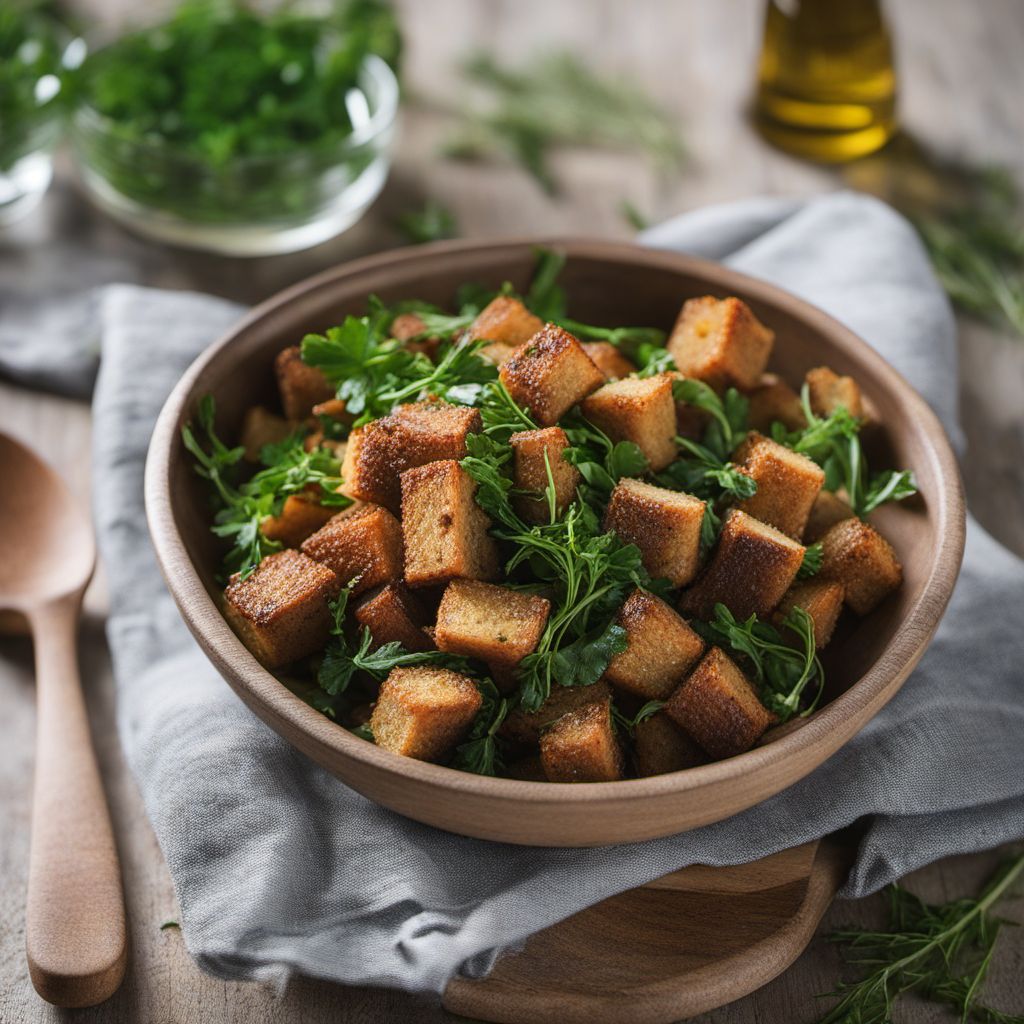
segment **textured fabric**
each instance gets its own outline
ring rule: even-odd
[[[842,895],[861,896],[938,857],[985,848],[1024,835],[1024,680],[1020,669],[1024,628],[1024,565],[970,522],[963,575],[932,646],[899,694],[864,730],[816,772],[777,797],[725,822],[663,840],[596,850],[539,850],[462,839],[403,819],[359,797],[299,754],[246,710],[199,653],[162,585],[145,532],[141,490],[146,445],[160,404],[186,365],[238,315],[239,309],[209,297],[118,286],[85,295],[81,332],[71,318],[62,321],[71,338],[102,338],[103,361],[95,396],[95,513],[112,595],[109,634],[118,682],[120,736],[177,887],[187,945],[205,969],[236,978],[282,978],[295,971],[341,981],[440,990],[454,971],[485,971],[495,952],[587,905],[691,863],[732,864],[751,860],[864,820],[863,842]],[[823,306],[868,339],[921,389],[957,441],[954,327],[949,309],[910,227],[885,206],[863,197],[841,194],[807,202],[759,200],[689,214],[646,234],[649,244],[717,257],[748,273],[772,280]],[[15,348],[14,367],[21,378],[47,382],[52,353],[43,338],[35,349]],[[0,364],[12,369],[6,309],[0,311]],[[32,328],[28,309],[19,306],[19,326]]]

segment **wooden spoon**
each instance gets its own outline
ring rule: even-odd
[[[91,526],[58,475],[20,444],[0,433],[0,607],[22,613],[29,622],[35,646],[38,695],[36,766],[26,921],[26,949],[31,978],[38,993],[49,1002],[65,1007],[92,1006],[110,997],[121,984],[126,964],[126,922],[119,864],[111,824],[93,749],[77,667],[76,631],[81,602],[96,560]]]

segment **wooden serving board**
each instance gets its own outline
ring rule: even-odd
[[[785,970],[803,951],[833,898],[849,863],[848,851],[831,839],[800,846],[750,864],[724,868],[693,866],[601,902],[531,937],[521,951],[503,956],[487,979],[455,979],[448,985],[442,1002],[450,1012],[502,1024],[668,1024],[727,1004],[760,987]]]

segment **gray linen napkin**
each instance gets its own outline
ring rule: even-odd
[[[95,517],[112,596],[109,636],[117,674],[121,739],[175,882],[188,946],[203,968],[231,978],[283,978],[293,971],[345,982],[440,990],[453,973],[486,971],[496,952],[591,903],[691,863],[743,863],[865,820],[863,840],[842,896],[861,896],[942,855],[981,850],[1024,835],[1024,640],[1024,564],[970,522],[963,573],[943,624],[916,672],[886,709],[818,771],[777,797],[727,821],[668,839],[596,850],[547,850],[506,846],[456,837],[401,818],[353,793],[294,750],[246,710],[200,654],[161,583],[146,534],[142,505],[143,462],[149,434],[162,401],[186,365],[238,315],[237,307],[202,296],[114,285],[84,307],[97,312],[103,359],[95,397]],[[708,255],[783,285],[829,310],[867,338],[923,392],[958,443],[954,324],[912,229],[886,206],[864,197],[839,194],[807,201],[754,200],[686,215],[644,235],[649,244]],[[44,379],[51,353],[41,340],[32,379]],[[4,362],[4,312],[0,310],[0,368]],[[15,369],[27,374],[24,346]]]

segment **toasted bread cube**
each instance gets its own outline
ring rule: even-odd
[[[754,495],[738,503],[737,507],[797,540],[802,537],[811,509],[825,479],[824,471],[810,459],[756,432],[751,432],[732,456],[734,462],[757,483],[757,489]]]
[[[260,526],[261,531],[268,539],[281,542],[285,547],[298,548],[310,536],[325,525],[332,517],[338,513],[338,509],[321,505],[314,494],[307,492],[287,496],[279,515],[265,517]]]
[[[663,469],[676,458],[676,407],[672,390],[672,379],[667,373],[647,378],[631,377],[607,383],[585,399],[581,406],[584,415],[614,441],[629,441],[635,443],[647,458],[652,471],[657,472]]]
[[[466,733],[482,705],[482,696],[473,681],[467,677],[442,668],[423,666],[394,668],[382,684],[370,721],[370,728],[376,744],[393,752],[424,761],[443,760]]]
[[[407,651],[418,652],[432,649],[433,645],[424,629],[427,621],[426,613],[415,596],[401,582],[393,581],[368,594],[354,607],[354,618],[359,625],[369,630],[373,640],[373,649],[392,642],[399,642]]]
[[[750,749],[774,721],[774,716],[761,704],[753,687],[738,666],[719,647],[712,647],[694,670],[669,699],[663,711],[693,738],[714,760],[737,755]]]
[[[623,777],[623,756],[612,725],[610,700],[588,704],[561,717],[543,733],[540,739],[540,757],[548,782],[597,782],[614,781]]]
[[[238,573],[232,577],[225,591],[225,616],[248,648],[266,668],[276,668],[312,654],[324,646],[330,634],[332,618],[328,602],[339,594],[342,583],[331,570],[294,549],[287,549],[265,557],[245,580]]]
[[[426,324],[419,314],[412,312],[397,315],[391,324],[390,333],[392,338],[401,342],[403,346],[411,351],[422,353],[433,361],[441,344],[441,338],[428,336],[424,333],[427,329]]]
[[[841,583],[815,578],[795,582],[784,596],[774,615],[776,625],[781,626],[788,613],[795,607],[802,608],[810,616],[813,626],[815,645],[818,649],[824,648],[831,638],[843,606],[844,598],[844,588]]]
[[[674,588],[684,586],[694,578],[699,568],[701,527],[706,503],[690,495],[658,487],[639,480],[624,478],[614,487],[604,520],[604,529],[615,533],[623,543],[636,545],[640,550],[644,566],[653,578],[666,578]]]
[[[576,404],[606,381],[604,376],[585,353],[578,340],[568,332],[553,324],[547,324],[514,352],[501,368],[499,376],[513,398],[521,407],[528,408],[534,420],[541,426],[552,426]]]
[[[345,493],[362,500],[377,503],[397,512],[401,505],[400,475],[406,470],[441,460],[458,459],[466,455],[466,435],[481,430],[481,417],[478,410],[435,401],[400,405],[388,415],[352,432],[342,472]]]
[[[343,400],[336,398],[331,398],[314,406],[311,414],[315,417],[324,417],[350,423],[354,418],[346,413],[346,404]]]
[[[634,764],[637,776],[648,777],[677,771],[707,763],[709,759],[704,750],[663,711],[659,711],[639,723],[636,727],[634,735]]]
[[[679,615],[662,600],[644,590],[636,589],[619,610],[616,622],[626,630],[627,649],[613,657],[604,675],[605,679],[618,689],[645,700],[665,700],[679,684],[683,677],[703,654],[704,641]]]
[[[847,519],[853,518],[854,512],[850,506],[833,492],[821,490],[812,505],[804,532],[804,544],[812,544],[818,542],[832,526]]]
[[[902,567],[892,547],[873,527],[857,518],[851,518],[835,525],[822,536],[823,555],[821,570],[816,578],[839,581],[845,587],[845,603],[860,616],[871,612],[883,598],[899,587],[902,581]]]
[[[366,504],[353,509],[347,509],[337,514],[324,526],[301,544],[303,553],[331,569],[344,584],[352,583],[352,594],[358,594],[401,577],[403,568],[402,530],[398,520],[386,509],[378,505]]]
[[[636,372],[637,368],[616,346],[609,342],[581,342],[583,349],[591,360],[598,368],[607,380],[615,380],[625,378]]]
[[[288,438],[294,429],[285,419],[260,406],[252,406],[247,409],[244,416],[241,433],[241,442],[245,450],[245,459],[250,462],[259,463],[262,449],[266,444],[276,444]]]
[[[593,703],[606,703],[612,694],[606,681],[600,680],[589,686],[570,687],[555,685],[541,707],[531,713],[518,706],[509,712],[499,730],[500,735],[511,742],[526,745],[536,745],[545,729],[566,714]]]
[[[302,362],[300,346],[290,346],[279,353],[275,361],[275,369],[282,405],[286,418],[293,422],[305,421],[311,414],[314,406],[335,397],[335,390],[320,370]]]
[[[565,431],[556,426],[542,429],[515,433],[508,439],[514,454],[514,486],[520,490],[534,492],[537,496],[517,495],[512,498],[516,512],[526,523],[537,524],[549,523],[550,507],[545,493],[549,483],[548,469],[554,486],[555,517],[560,517],[575,497],[580,478],[580,471],[563,457],[570,445]]]
[[[749,403],[748,423],[751,428],[769,434],[773,423],[780,422],[790,431],[800,430],[807,426],[799,395],[784,381],[774,374],[763,374],[760,381],[747,395]]]
[[[733,509],[726,516],[712,560],[698,582],[682,595],[680,606],[684,611],[703,619],[712,617],[716,603],[722,603],[740,620],[755,614],[764,619],[776,607],[794,580],[803,560],[805,549],[801,544],[772,527],[737,509]]]
[[[490,344],[481,347],[480,354],[498,366],[503,365],[519,347],[544,327],[543,321],[530,312],[520,300],[510,296],[497,296],[477,316],[469,328],[466,336],[468,341],[487,340]]]
[[[405,580],[410,587],[422,587],[445,583],[457,577],[489,581],[497,577],[499,570],[499,556],[496,543],[489,533],[490,520],[475,502],[476,483],[455,460],[443,460],[407,470],[401,476],[402,500],[402,527],[405,549]]]
[[[536,595],[471,579],[453,579],[445,591],[438,609],[434,640],[440,650],[480,659],[504,672],[513,671],[522,659],[535,650],[546,625],[551,607],[549,600]]]
[[[842,405],[853,417],[862,418],[864,411],[860,388],[852,377],[837,375],[832,369],[823,366],[809,370],[805,377],[808,388],[809,402],[812,412],[817,416],[826,418]]]
[[[719,300],[711,296],[689,299],[683,306],[667,343],[667,347],[682,375],[704,381],[717,390],[732,386],[742,389],[751,389],[757,385],[766,366],[773,347],[774,333],[759,322],[745,303],[734,297]]]

